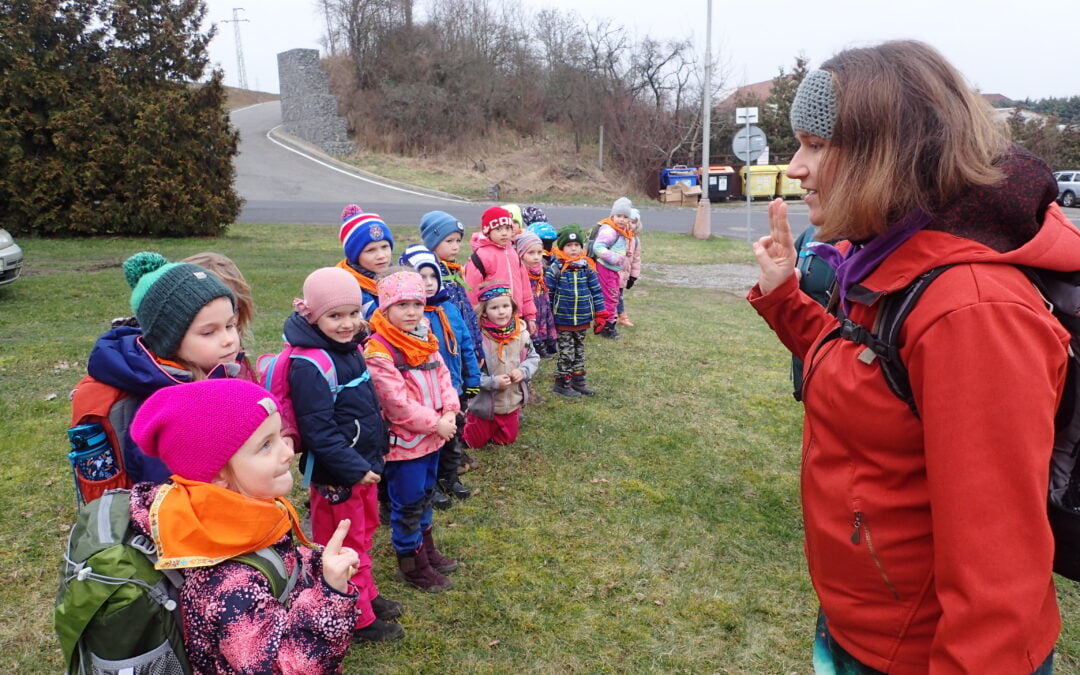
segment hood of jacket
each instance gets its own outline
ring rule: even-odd
[[[473,251],[475,252],[482,248],[489,248],[501,251],[505,250],[511,246],[509,243],[507,246],[500,246],[491,240],[491,239],[479,232],[474,232],[470,239],[470,243]]]
[[[139,328],[123,326],[109,330],[98,339],[88,359],[87,373],[98,381],[139,397],[147,397],[163,387],[190,381],[190,373],[160,364],[141,340],[142,332]]]

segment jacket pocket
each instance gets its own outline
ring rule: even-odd
[[[896,587],[889,577],[873,544],[873,537],[862,511],[854,510],[853,531],[851,537],[852,544],[856,546],[865,546],[867,551],[883,581],[891,594],[897,601],[902,599]]]

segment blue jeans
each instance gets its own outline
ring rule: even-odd
[[[383,477],[386,482],[390,506],[391,543],[398,553],[412,553],[420,547],[422,540],[422,532],[432,526],[432,510],[431,501],[438,470],[440,453],[436,451],[427,455],[409,460],[386,462]]]

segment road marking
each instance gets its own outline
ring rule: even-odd
[[[441,197],[416,191],[377,181],[340,168],[304,153],[274,139],[271,134],[283,125],[277,125],[266,133],[266,138],[273,143],[287,150],[316,163],[350,177],[373,185],[409,194],[442,201],[466,204],[473,203],[465,200]]]

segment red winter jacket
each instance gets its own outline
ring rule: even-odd
[[[860,284],[867,292],[849,294],[852,321],[872,327],[880,294],[898,291],[931,267],[957,263],[930,285],[907,318],[899,339],[921,420],[889,390],[877,362],[860,360],[861,345],[842,339],[823,340],[837,321],[800,290],[794,276],[766,296],[752,288],[749,299],[795,356],[803,359],[805,416],[801,483],[807,565],[832,635],[856,658],[874,669],[894,673],[1030,673],[1043,662],[1059,636],[1060,622],[1052,576],[1053,539],[1046,518],[1048,467],[1054,431],[1054,416],[1064,381],[1068,335],[1048,311],[1034,287],[1012,263],[1065,271],[1080,268],[1080,233],[1053,204],[1036,236],[1020,247],[1002,254],[977,242],[940,231],[923,230],[903,244]]]

